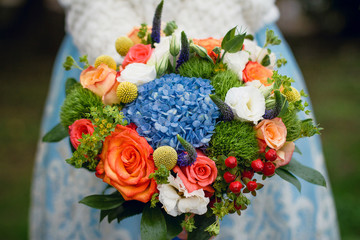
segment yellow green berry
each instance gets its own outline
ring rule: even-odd
[[[109,68],[116,70],[116,61],[110,56],[106,55],[102,55],[98,57],[97,57],[95,61],[94,66],[97,68],[102,63],[106,64]]]
[[[129,37],[123,36],[116,39],[115,46],[116,50],[121,56],[125,56],[128,52],[130,48],[135,44],[133,42]]]
[[[153,155],[153,159],[156,167],[159,168],[160,168],[161,165],[163,165],[169,170],[170,170],[176,166],[178,156],[177,153],[175,149],[169,146],[161,146],[154,151]]]
[[[296,89],[292,87],[290,87],[291,89],[291,91],[284,91],[283,93],[288,101],[291,102],[295,102],[300,100],[301,98],[301,96],[297,89]]]
[[[121,103],[129,103],[133,101],[137,98],[138,94],[137,90],[137,86],[135,84],[128,82],[122,82],[118,85],[116,94],[119,99]]]

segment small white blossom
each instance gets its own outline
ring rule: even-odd
[[[227,93],[225,99],[225,103],[229,105],[232,110],[234,114],[236,119],[243,121],[250,121],[256,124],[259,120],[263,119],[262,117],[265,113],[265,99],[263,95],[260,90],[252,86],[246,86],[244,87],[235,87],[230,89]]]
[[[133,83],[139,86],[143,84],[147,83],[155,79],[156,77],[156,70],[155,66],[152,66],[141,63],[133,63],[128,65],[127,65],[125,69],[121,72],[121,74],[117,79],[118,82],[123,82],[125,81]]]
[[[245,51],[238,51],[240,52],[232,53],[227,53],[225,54],[223,62],[227,64],[228,68],[237,73],[239,79],[242,80],[242,77],[243,71],[245,67],[249,60],[249,53]]]
[[[169,175],[168,180],[170,184],[159,184],[157,187],[159,191],[159,200],[163,205],[166,212],[170,215],[174,217],[188,212],[200,215],[205,214],[207,210],[207,206],[210,200],[205,195],[203,189],[196,190],[190,193],[186,189],[182,181],[178,175],[175,179],[172,175]]]

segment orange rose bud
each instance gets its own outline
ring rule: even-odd
[[[80,82],[83,87],[88,89],[97,95],[101,97],[104,104],[109,105],[116,103],[119,103],[119,100],[117,99],[116,92],[117,85],[119,84],[116,79],[117,72],[114,70],[108,67],[108,65],[102,63],[96,68],[90,65],[87,69],[83,70],[80,76]]]
[[[222,39],[215,39],[211,37],[210,38],[204,39],[193,39],[194,44],[205,48],[206,49],[209,56],[214,60],[219,56],[213,52],[213,49],[216,47],[221,47],[221,45]]]
[[[153,150],[144,137],[140,137],[136,131],[124,126],[118,125],[112,134],[105,138],[102,151],[100,155],[100,161],[96,169],[96,176],[103,179],[103,181],[111,185],[117,189],[126,200],[137,200],[145,203],[149,201],[154,193],[157,191],[156,187],[156,183],[154,179],[149,179],[149,175],[155,171],[154,163],[151,155]]]
[[[150,58],[152,53],[152,49],[150,44],[146,45],[142,44],[136,44],[129,49],[129,51],[125,57],[121,66],[125,68],[128,64],[135,63],[142,63],[146,64],[149,59]]]
[[[269,69],[263,66],[259,63],[250,61],[251,62],[248,62],[243,71],[243,78],[244,82],[250,82],[254,80],[259,80],[263,85],[267,86],[272,85],[268,83],[267,79],[272,77],[273,73],[272,70]]]

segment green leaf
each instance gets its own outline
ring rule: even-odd
[[[141,239],[144,240],[166,240],[167,238],[167,233],[166,222],[161,210],[160,207],[152,208],[151,209],[149,204],[147,204],[144,209],[143,212],[141,220],[141,228],[140,226],[141,234]]]
[[[302,153],[300,149],[295,145],[294,153],[295,152],[299,154],[302,155]]]
[[[59,123],[46,134],[42,139],[43,142],[57,142],[68,136],[69,136],[68,131],[63,125]]]
[[[176,217],[173,217],[166,213],[162,214],[164,215],[166,223],[167,229],[167,239],[172,239],[182,232],[181,222],[184,220],[185,214],[180,215]]]
[[[277,170],[276,168],[276,174],[282,178],[283,179],[289,182],[295,186],[298,190],[300,193],[301,191],[301,184],[299,180],[292,174],[288,171],[282,168],[278,168]]]
[[[100,222],[114,210],[112,209],[108,210],[101,210],[100,213]]]
[[[196,229],[192,231],[192,232],[188,234],[188,240],[206,240],[210,239],[211,235],[206,231],[204,230],[207,228],[216,221],[216,219],[215,215],[210,216],[212,217],[207,217],[205,213],[204,215],[196,215],[194,216]]]
[[[124,200],[122,196],[117,194],[118,195],[91,195],[84,198],[80,201],[78,202],[84,204],[93,208],[104,210],[114,209],[114,208],[118,207],[123,204],[125,200]]]
[[[125,201],[121,206],[117,208],[115,213],[114,214],[115,216],[113,217],[118,219],[116,220],[119,222],[124,219],[138,214],[142,213],[143,210],[145,205],[144,203],[137,201]]]
[[[281,168],[293,173],[295,175],[303,179],[308,182],[318,185],[326,187],[326,183],[325,179],[321,173],[314,169],[313,169],[301,164],[301,163],[294,159],[292,159],[288,165],[281,167]]]
[[[268,54],[262,59],[261,64],[262,65],[265,67],[270,65],[271,61],[270,63],[270,58]]]
[[[65,86],[65,91],[66,95],[67,95],[72,91],[75,86],[80,86],[80,84],[78,83],[76,79],[72,78],[68,78],[66,81]]]
[[[225,44],[224,49],[226,51],[230,53],[235,53],[241,50],[243,46],[243,44],[245,37],[246,34],[244,33],[245,34],[237,35],[232,39],[231,39]]]
[[[222,49],[225,49],[225,45],[229,42],[228,41],[234,38],[236,30],[237,27],[235,27],[233,28],[227,32],[222,41],[221,46]]]

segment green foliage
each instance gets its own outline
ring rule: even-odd
[[[194,217],[196,229],[188,234],[188,240],[206,240],[210,239],[211,235],[207,232],[204,230],[206,229],[212,224],[216,221],[216,219],[215,215],[207,216],[207,214],[203,214],[205,215],[195,215]]]
[[[76,79],[74,78],[68,78],[66,81],[65,86],[65,90],[66,96],[75,88],[73,87],[79,86],[80,86],[80,85]]]
[[[276,65],[279,69],[281,66],[285,66],[287,64],[287,60],[284,58],[280,58],[276,60]]]
[[[288,110],[285,114],[281,116],[282,120],[285,125],[287,129],[287,133],[286,140],[288,141],[292,141],[296,140],[300,136],[301,128],[301,122],[298,117],[296,111],[292,111]]]
[[[43,142],[57,142],[68,136],[68,130],[65,128],[59,123],[46,134],[42,139]]]
[[[178,69],[179,74],[185,77],[192,77],[199,78],[208,79],[212,76],[214,65],[210,62],[204,59],[197,57],[192,57],[186,62],[181,65]]]
[[[90,113],[85,113],[85,118],[91,119],[94,126],[94,131],[92,135],[88,134],[83,134],[82,139],[79,140],[81,144],[79,145],[77,150],[73,153],[72,157],[65,161],[77,168],[83,167],[89,170],[94,171],[98,163],[98,155],[101,151],[102,147],[102,143],[108,135],[115,130],[115,127],[119,124],[126,125],[126,121],[123,120],[124,116],[117,106],[106,106],[104,107],[90,107]]]
[[[284,169],[305,180],[311,183],[322,186],[326,187],[326,183],[325,179],[321,173],[316,170],[303,165],[301,163],[294,159],[292,159],[288,165],[281,167],[281,169]]]
[[[86,197],[79,201],[79,203],[81,203],[93,208],[104,210],[107,210],[116,208],[123,204],[125,201],[123,197],[117,192],[114,193],[116,194],[106,195],[91,195]]]
[[[318,126],[319,125],[314,125],[312,119],[306,119],[301,121],[301,130],[300,137],[310,137],[316,134],[320,134],[320,131],[323,129]]]
[[[268,55],[264,55],[266,56],[262,59],[261,64],[262,65],[265,67],[269,66],[271,62],[270,59],[269,55],[267,54]]]
[[[212,59],[208,54],[206,49],[204,47],[193,44],[195,43],[190,43],[190,50],[191,52],[195,52],[197,55],[206,60],[207,60],[213,64],[214,64],[213,60]]]
[[[281,43],[281,39],[278,38],[278,36],[276,36],[273,30],[271,30],[267,29],[266,32],[266,40],[264,46],[264,48],[268,46],[269,45],[280,45]]]
[[[153,174],[152,172],[149,176],[149,178],[154,178],[158,185],[159,184],[165,184],[169,183],[168,180],[169,174],[170,176],[170,172],[166,167],[166,166],[162,164],[159,169],[157,169]]]
[[[159,193],[154,193],[151,198],[150,205],[151,208],[157,207],[156,206],[159,201],[158,197],[159,195]]]
[[[84,64],[84,68],[88,68],[89,67],[88,56],[86,55],[81,56],[79,57],[79,61]]]
[[[64,69],[67,71],[71,70],[72,68],[76,68],[82,70],[83,70],[72,56],[67,56],[63,64]],[[85,69],[86,68],[90,65],[89,64],[87,59],[87,55],[86,55],[79,57],[79,62],[83,63]]]
[[[110,224],[113,220],[117,219],[118,222],[129,217],[142,213],[143,210],[145,205],[144,203],[137,201],[125,201],[123,204],[116,208],[107,210],[101,210],[100,215],[100,223],[104,218],[108,217],[108,221]]]
[[[194,217],[189,216],[185,218],[181,223],[181,227],[183,228],[189,233],[193,232],[197,227],[195,226],[195,222]]]
[[[256,137],[256,133],[251,123],[242,122],[238,121],[231,121],[229,122],[221,122],[217,124],[215,128],[215,132],[211,138],[209,146],[207,150],[209,155],[216,158],[217,156],[222,155],[229,156],[229,152],[233,156],[237,158],[240,166],[244,168],[250,166],[252,160],[256,158],[259,149]]]
[[[79,119],[86,118],[86,114],[90,113],[90,108],[93,106],[98,107],[102,107],[102,102],[100,98],[89,90],[82,88],[78,82],[70,92],[65,99],[63,104],[61,108],[60,116],[61,124],[66,128],[71,125],[74,121]]]
[[[168,22],[167,22],[166,26],[163,31],[164,32],[166,36],[169,36],[173,34],[173,33],[178,27],[175,21],[170,21]]]
[[[237,27],[232,28],[234,29],[229,30],[223,39],[221,44],[221,48],[225,51],[223,55],[227,52],[231,53],[235,53],[241,50],[242,49],[244,40],[246,36],[246,33],[236,34],[236,29]]]
[[[282,168],[277,168],[279,169],[276,169],[275,173],[279,176],[286,181],[287,181],[295,186],[300,193],[301,191],[301,184],[300,182],[293,174],[286,170]]]
[[[151,208],[147,204],[144,209],[142,214],[140,230],[141,232],[141,239],[144,240],[152,240],[156,239],[161,240],[166,240],[167,238],[167,233],[166,222],[160,207]]]
[[[148,29],[148,27],[146,23],[142,23],[138,33],[137,34],[137,35],[140,39],[142,44],[147,44],[151,43],[150,39],[151,39],[148,35],[147,33]]]
[[[226,94],[230,88],[236,87],[240,87],[242,84],[239,80],[237,74],[230,70],[226,70],[224,71],[220,71],[215,74],[211,77],[211,83],[215,90],[216,95],[218,95],[224,102]]]
[[[218,219],[217,218],[216,222],[215,222],[206,228],[205,231],[209,233],[210,235],[215,236],[219,234],[220,230],[220,224]]]
[[[167,239],[172,239],[182,232],[183,228],[181,226],[182,221],[184,220],[185,214],[182,214],[176,217],[174,217],[166,213],[162,214],[164,215],[166,223],[167,231]]]

